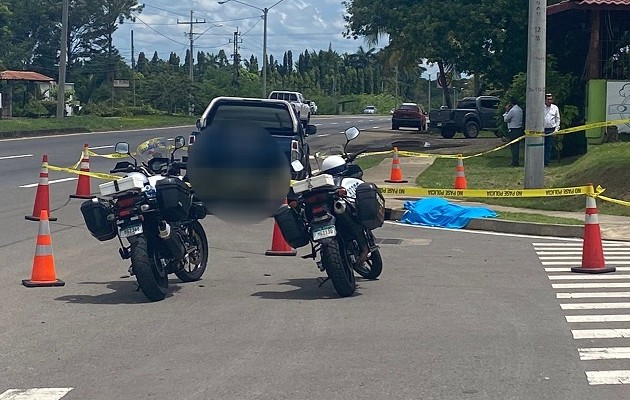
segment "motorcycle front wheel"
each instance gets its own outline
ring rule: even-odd
[[[166,295],[168,287],[168,277],[164,267],[152,248],[151,250],[147,244],[147,240],[143,235],[139,235],[131,244],[131,256],[132,268],[137,280],[139,286],[144,295],[151,301],[159,301],[164,299]]]
[[[354,276],[354,272],[349,263],[345,259],[340,249],[340,244],[335,240],[334,240],[322,245],[321,256],[321,262],[328,276],[331,280],[336,291],[340,297],[349,297],[356,291],[356,285]]]
[[[191,244],[194,249],[189,254],[184,261],[183,268],[176,271],[175,274],[182,282],[191,282],[199,280],[206,270],[208,258],[208,244],[205,232],[201,224],[197,221],[196,221],[186,229],[188,237],[186,240]]]

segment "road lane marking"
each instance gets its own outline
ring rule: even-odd
[[[574,339],[601,339],[624,338],[630,338],[630,329],[584,329],[580,330],[571,330]]]
[[[542,265],[560,265],[579,266],[581,265],[581,261],[573,261],[567,260],[569,261],[541,261]],[[625,258],[627,259],[622,261],[614,261],[615,266],[620,265],[630,265],[630,260],[628,260],[627,261],[628,257]]]
[[[623,309],[630,308],[630,303],[626,302],[619,302],[615,303],[570,303],[560,304],[562,310],[584,310],[607,309]]]
[[[551,242],[543,243],[537,242],[533,243],[534,247],[546,247],[569,246],[578,246],[581,250],[583,239],[575,239],[575,241],[579,241],[581,243],[569,242],[564,242],[560,243],[556,242]],[[615,242],[607,241],[602,241],[603,246],[618,247],[630,247],[630,244],[626,243]]]
[[[538,255],[546,257],[553,256],[568,256],[575,255],[573,256],[580,255],[581,257],[582,251],[578,251],[562,252],[558,251],[554,252],[541,251],[537,252]],[[630,255],[630,251],[621,250],[613,249],[606,249],[605,252],[606,255],[615,255],[613,256],[622,255]]]
[[[336,122],[332,122],[331,125],[337,125],[340,123]]]
[[[604,288],[630,288],[630,282],[626,283],[608,282],[604,282],[600,283],[580,283],[558,284],[552,284],[552,288],[557,289],[581,289]]]
[[[580,260],[581,262],[582,256],[580,255],[570,255],[564,256],[565,255],[561,256],[540,256],[539,259],[547,261],[552,260]],[[620,255],[615,255],[605,254],[604,256],[606,260],[626,260],[630,257],[626,256]]]
[[[69,178],[64,178],[55,180],[51,180],[47,183],[52,184],[64,182],[76,180],[79,178],[73,177]],[[34,183],[25,185],[18,186],[21,188],[30,188],[35,187],[39,185],[39,183]]]
[[[100,146],[92,147],[88,147],[92,150],[95,150],[109,148],[113,148],[116,146],[112,145],[108,145],[104,146]]]
[[[606,274],[588,275],[577,274],[573,275],[550,275],[547,277],[551,280],[609,280],[630,279],[630,275],[626,274]]]
[[[545,272],[571,272],[571,268],[567,267],[547,267],[549,268],[545,268]],[[630,271],[630,267],[616,267],[616,271],[624,272]]]
[[[594,298],[623,298],[630,297],[630,292],[623,292],[570,292],[556,293],[556,298],[561,299],[571,299]]]
[[[630,315],[626,314],[620,314],[616,315],[581,315],[565,316],[566,321],[569,323],[579,323],[612,322],[630,322]]]
[[[607,385],[626,384],[630,384],[630,370],[618,370],[614,371],[586,371],[587,380],[590,385]]]
[[[581,361],[601,360],[622,359],[630,359],[630,347],[609,347],[607,348],[579,348],[578,350]]]
[[[0,395],[0,400],[58,400],[62,398],[74,388],[33,388],[31,389],[10,389],[1,394]]]
[[[5,141],[14,141],[35,140],[64,137],[81,136],[87,136],[105,134],[112,134],[132,132],[138,132],[151,131],[173,129],[195,128],[195,125],[186,125],[182,126],[176,126],[153,128],[132,129],[107,131],[87,132],[74,133],[64,134],[50,135],[29,137],[24,137],[5,139],[0,139],[0,142]]]
[[[31,157],[34,155],[30,154],[25,154],[21,155],[17,155],[5,156],[0,157],[0,160],[3,160],[21,158]]]

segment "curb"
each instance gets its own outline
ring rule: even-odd
[[[583,238],[584,227],[580,225],[546,224],[511,221],[496,219],[484,219],[473,219],[462,229],[471,230],[488,231],[504,233],[519,234],[538,236],[565,237],[572,238]],[[401,219],[405,211],[400,209],[393,209],[385,208],[385,220],[396,221]]]

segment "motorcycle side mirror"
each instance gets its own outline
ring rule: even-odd
[[[195,125],[199,131],[200,129],[201,131],[202,127],[201,119],[197,119]]]
[[[126,142],[117,142],[115,146],[115,153],[125,155],[130,155],[130,151],[129,144]]]
[[[352,126],[344,131],[344,133],[348,142],[354,139],[359,136],[360,132],[359,129],[354,126]]]
[[[291,166],[295,173],[296,172],[301,172],[304,168],[304,167],[300,160],[295,160],[291,162]]]

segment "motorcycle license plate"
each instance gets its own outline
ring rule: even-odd
[[[142,224],[133,224],[135,225],[131,225],[124,227],[119,228],[119,233],[121,238],[124,238],[136,235],[141,234],[143,233],[143,229]]]
[[[315,241],[320,240],[325,238],[332,237],[336,236],[336,229],[334,225],[330,225],[332,226],[326,226],[313,231],[312,233],[314,242]]]
[[[440,122],[436,124],[438,125],[436,126],[441,127],[442,125],[442,123]]]

